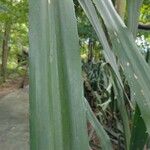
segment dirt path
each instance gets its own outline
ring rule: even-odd
[[[29,104],[28,103],[28,94],[27,90],[23,89],[24,90],[14,90],[13,88],[13,92],[10,90],[5,90],[0,92],[0,150],[29,150],[29,136],[28,109]]]

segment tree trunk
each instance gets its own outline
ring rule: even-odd
[[[145,24],[139,23],[138,25],[138,29],[146,30],[150,30],[150,23]]]
[[[116,9],[118,13],[122,19],[123,20],[124,20],[126,9],[126,0],[116,0],[115,5]]]
[[[7,64],[8,56],[9,48],[8,43],[10,35],[10,32],[11,26],[9,22],[6,22],[4,32],[3,42],[2,47],[2,63],[1,74],[3,78],[4,83],[6,79],[7,69]]]
[[[88,45],[88,62],[91,62],[93,59],[93,41],[90,37]]]

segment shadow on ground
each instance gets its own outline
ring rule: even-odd
[[[16,90],[4,96],[0,97],[0,150],[29,150],[29,124],[28,109],[29,105],[28,98],[28,94],[27,89],[22,89],[24,90]]]

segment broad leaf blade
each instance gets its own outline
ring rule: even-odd
[[[143,150],[144,148],[144,144],[145,146],[148,137],[148,133],[146,131],[146,127],[144,122],[141,116],[140,110],[139,109],[137,105],[136,107],[134,117],[134,121],[132,127],[133,125],[132,130],[130,146],[130,150]]]
[[[97,134],[97,135],[100,139],[101,146],[102,150],[112,150],[112,146],[110,140],[110,139],[103,127],[99,122],[94,114],[91,109],[86,99],[85,100],[85,106],[87,114],[87,118],[95,130]]]
[[[81,68],[79,50],[76,21],[74,12],[73,3],[72,1],[64,0],[50,0],[52,1],[44,0],[30,0],[30,130],[31,150],[76,150],[80,149],[87,150],[88,148],[88,142],[86,126],[86,118],[82,100],[83,94],[82,84],[81,79]]]
[[[124,132],[125,141],[126,145],[126,149],[129,150],[130,143],[130,139],[131,135],[129,124],[129,120],[127,111],[124,99],[124,93],[115,75],[113,71],[111,71],[112,76],[112,80],[114,81],[112,81],[114,89],[115,95],[116,95],[118,108],[120,113],[123,124]]]
[[[128,122],[128,118],[126,110],[124,107],[124,102],[123,98],[121,94],[121,91],[123,92],[123,84],[121,80],[121,79],[116,62],[114,55],[111,50],[108,43],[103,30],[100,22],[95,9],[91,1],[89,0],[79,0],[79,1],[81,5],[85,11],[89,19],[95,30],[97,35],[103,46],[104,50],[105,57],[108,62],[109,62],[112,67],[114,72],[118,78],[122,86],[120,86],[118,82],[117,87],[119,86],[120,89],[118,90],[122,90],[118,93],[116,89],[115,92],[117,96],[118,100],[118,104],[122,119],[123,119],[123,124],[125,132],[126,146],[127,147],[129,148],[130,135],[130,131]]]

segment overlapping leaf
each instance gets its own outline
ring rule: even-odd
[[[103,150],[112,150],[112,147],[109,136],[107,134],[102,125],[100,124],[95,115],[92,111],[86,99],[85,100],[85,107],[87,115],[87,118],[92,125],[96,132],[98,137],[99,137],[101,145],[100,145]]]
[[[109,32],[110,37],[113,45],[113,49],[120,62],[123,67],[126,76],[129,82],[131,89],[134,94],[134,98],[137,102],[139,106],[142,116],[146,124],[147,129],[149,134],[150,132],[150,121],[149,117],[150,111],[150,78],[149,73],[150,75],[150,69],[148,65],[138,50],[138,49],[134,41],[133,35],[132,34],[127,28],[115,10],[110,0],[104,1],[106,0],[100,0],[102,1],[97,0],[93,0],[94,3],[98,11],[102,17]],[[90,0],[80,0],[80,3],[85,5],[86,6],[88,5],[89,1]],[[95,16],[91,12],[87,15],[94,19],[90,20],[93,24],[94,20]],[[99,29],[100,28],[96,27],[96,33],[98,34]]]

